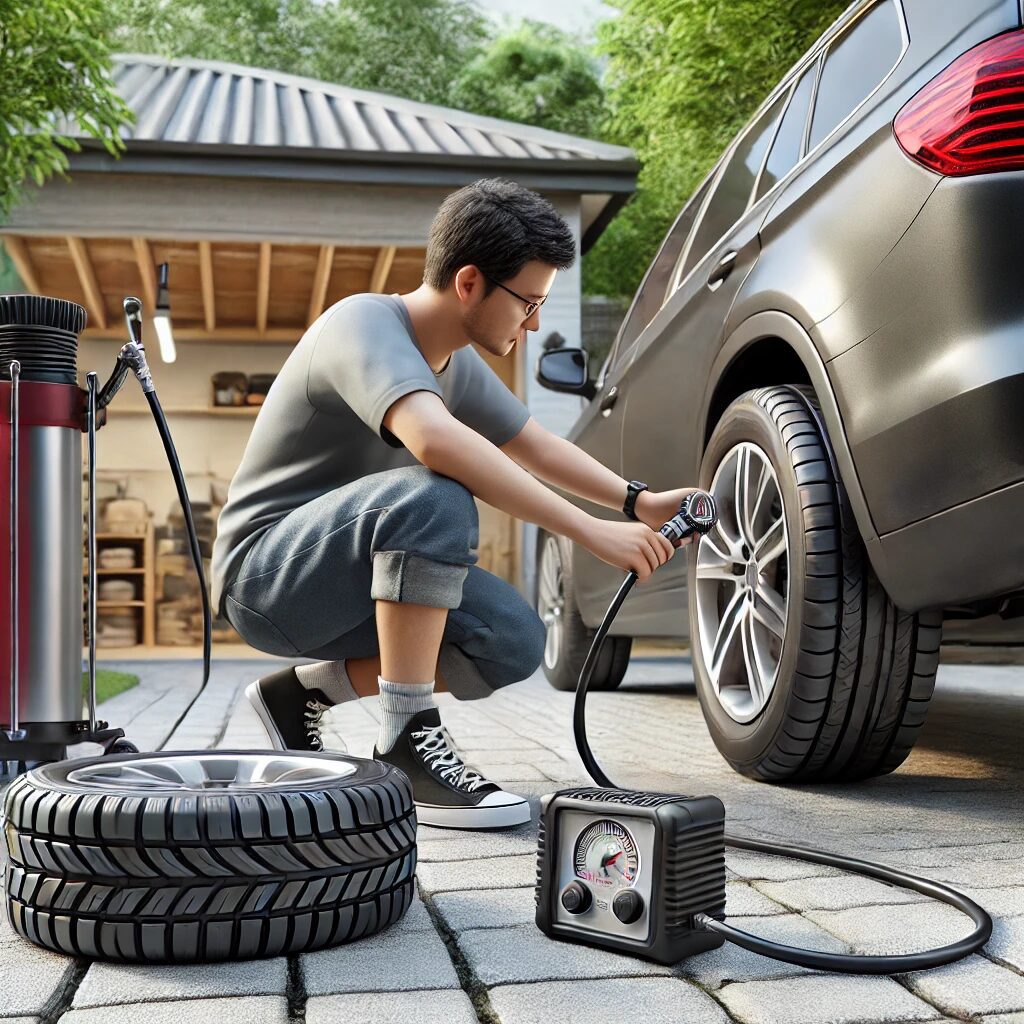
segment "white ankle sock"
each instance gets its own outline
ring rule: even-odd
[[[378,676],[378,683],[380,694],[380,728],[376,747],[379,753],[385,753],[390,750],[401,734],[409,720],[417,713],[435,707],[433,692],[435,681],[421,684],[395,683]]]
[[[353,687],[345,667],[345,660],[296,665],[295,672],[298,679],[306,689],[320,689],[327,698],[338,704],[359,698]]]

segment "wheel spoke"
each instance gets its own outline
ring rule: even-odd
[[[752,609],[750,603],[745,603],[742,614],[741,637],[744,660],[751,697],[756,708],[760,709],[765,703],[765,682],[762,676],[760,663],[758,658],[753,625]]]
[[[717,688],[722,664],[736,633],[741,621],[744,596],[743,588],[737,587],[721,617],[712,650],[710,673],[714,684]]]
[[[762,500],[772,479],[772,475],[768,468],[767,464],[759,458],[760,476],[756,495],[752,507],[750,515],[750,528],[752,537],[756,532],[756,526],[760,512]]]
[[[748,516],[748,503],[750,495],[750,485],[749,478],[751,457],[749,448],[744,446],[740,448],[737,456],[734,483],[734,501],[735,517],[740,540],[752,546],[753,542],[750,532]]]
[[[787,613],[786,603],[779,593],[763,582],[759,582],[756,589],[753,610],[754,617],[780,640],[784,639]]]
[[[786,551],[786,540],[784,526],[784,516],[780,516],[770,526],[754,546],[754,557],[760,569]]]
[[[739,560],[735,558],[730,549],[723,551],[711,533],[702,538],[699,550],[696,574],[699,579],[711,579],[735,582],[737,578],[731,569]]]

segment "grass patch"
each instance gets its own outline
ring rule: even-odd
[[[96,700],[98,704],[137,685],[139,681],[139,677],[133,674],[103,669],[96,669]],[[83,699],[88,700],[88,672],[83,672],[82,679],[82,689]]]

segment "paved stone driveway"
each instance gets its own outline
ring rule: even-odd
[[[944,664],[935,703],[919,748],[894,776],[855,786],[789,789],[752,783],[734,774],[718,756],[704,728],[685,659],[634,659],[622,691],[590,697],[590,734],[595,751],[610,775],[625,786],[719,795],[726,803],[728,828],[737,834],[816,845],[910,868],[964,889],[994,914],[997,928],[984,953],[946,968],[890,978],[818,974],[726,946],[668,968],[598,950],[548,941],[533,925],[535,824],[505,833],[478,834],[419,829],[419,898],[397,927],[354,945],[290,958],[188,967],[87,964],[38,949],[0,926],[0,1018],[51,1024],[224,1022],[331,1022],[445,1024],[590,1022],[635,1019],[646,1024],[814,1024],[818,1022],[975,1021],[1024,1024],[1024,829],[1022,823],[1024,668]],[[780,941],[825,949],[867,952],[904,952],[948,942],[965,933],[970,924],[951,909],[866,879],[840,875],[826,867],[728,851],[727,909],[732,922]],[[571,739],[571,695],[554,692],[540,674],[487,700],[461,703],[440,695],[445,721],[469,761],[534,801],[542,794],[585,779]],[[263,731],[241,694],[246,682],[282,662],[218,661],[206,693],[172,737],[166,734],[196,686],[196,662],[113,664],[142,674],[140,686],[108,702],[102,710],[143,748],[266,747]],[[375,698],[331,712],[330,729],[345,737],[352,754],[369,756],[376,733]]]

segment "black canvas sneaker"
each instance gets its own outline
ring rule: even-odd
[[[247,687],[246,695],[265,727],[274,748],[279,750],[324,751],[324,746],[321,734],[321,720],[323,713],[334,705],[321,690],[305,688],[297,677],[293,666],[258,679]],[[339,745],[336,740],[332,745],[332,751],[338,751]]]
[[[430,708],[413,716],[391,749],[382,755],[375,747],[373,757],[402,769],[412,782],[418,823],[438,827],[477,830],[504,828],[529,822],[531,815],[528,802],[520,796],[506,792],[463,763],[453,748],[451,740],[441,723],[438,708]]]

